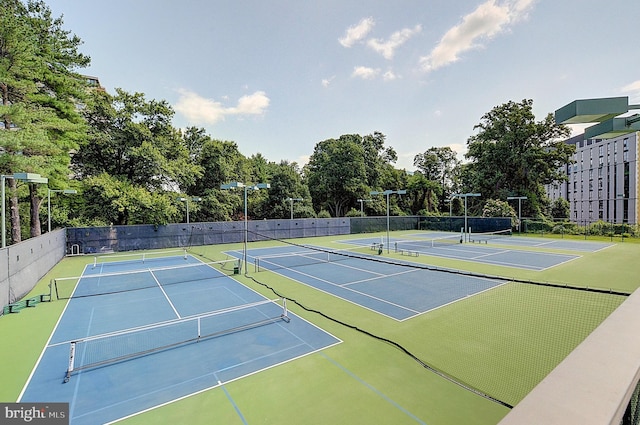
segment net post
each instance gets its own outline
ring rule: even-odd
[[[287,303],[287,299],[285,298],[283,298],[283,311],[281,317],[285,322],[289,323],[290,321],[290,319],[288,315]]]
[[[260,257],[256,257],[255,259],[254,257],[254,272],[256,272],[256,273],[260,271],[259,258]]]
[[[199,342],[201,337],[201,317],[198,317],[197,322],[197,342]]]
[[[68,367],[64,381],[65,383],[70,381],[71,373],[72,373],[74,369],[74,363],[76,347],[76,343],[77,342],[73,341],[70,343],[70,347],[69,362]]]
[[[56,300],[60,300],[60,298],[57,283],[57,281],[54,277],[52,280],[52,285],[54,285],[55,286]]]

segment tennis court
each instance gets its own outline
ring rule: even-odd
[[[268,270],[397,320],[402,321],[491,289],[504,283],[503,281],[431,270],[413,265],[409,262],[392,262],[380,261],[380,257],[357,250],[331,251],[321,248],[294,246],[275,247],[252,249],[248,251],[248,260],[258,270]],[[241,258],[242,252],[229,252],[228,254]]]
[[[402,238],[389,238],[389,251],[404,253],[413,253],[488,264],[537,271],[542,271],[568,262],[577,259],[581,255],[538,251],[522,249],[510,249],[503,246],[495,246],[491,243],[461,243],[462,237],[458,234],[430,232],[426,233],[406,235]],[[386,252],[387,241],[378,237],[345,240],[341,243],[364,246],[370,246],[374,244],[383,244]],[[496,244],[505,241],[520,238],[495,238]],[[526,242],[519,247],[527,247]]]
[[[228,262],[204,263],[188,254],[144,260],[128,260],[88,265],[79,279],[60,279],[53,284],[58,299],[69,298],[68,303],[35,368],[20,396],[20,401],[69,402],[71,424],[89,424],[110,422],[244,377],[337,344],[340,340],[288,311],[284,300],[270,300],[229,277]]]

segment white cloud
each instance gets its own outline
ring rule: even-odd
[[[366,37],[371,30],[375,24],[375,21],[370,17],[364,18],[356,25],[348,28],[345,34],[345,36],[339,39],[339,43],[343,46],[347,48],[352,47],[356,43],[360,41]]]
[[[353,73],[352,72],[352,77],[358,77],[364,79],[373,79],[377,77],[380,73],[380,69],[376,69],[362,66],[357,66],[359,67],[355,67]]]
[[[322,79],[321,83],[323,87],[327,88],[332,82],[335,78],[335,75],[334,75],[329,78]]]
[[[250,95],[242,96],[238,101],[237,105],[233,107],[224,107],[220,102],[202,97],[196,93],[184,89],[179,91],[180,97],[174,106],[175,110],[183,115],[189,120],[194,123],[202,123],[213,124],[223,119],[228,115],[259,115],[264,114],[269,105],[270,100],[263,91],[258,91]]]
[[[395,80],[399,78],[399,76],[392,71],[390,70],[389,70],[383,74],[383,80],[386,81],[391,81]]]
[[[634,102],[640,100],[640,80],[637,80],[625,86],[621,89],[621,92],[624,93],[628,94],[632,98]]]
[[[458,61],[461,53],[481,47],[480,40],[489,40],[501,32],[508,30],[509,26],[525,18],[535,0],[508,0],[500,4],[495,0],[488,0],[471,13],[463,17],[462,22],[448,30],[428,56],[422,57],[420,61],[423,70],[429,72]]]
[[[391,60],[395,54],[395,50],[406,42],[415,35],[421,32],[422,28],[421,25],[416,25],[413,29],[409,28],[405,28],[392,34],[390,38],[386,41],[379,39],[372,39],[368,40],[367,45],[374,50],[382,55],[386,59]]]
[[[251,115],[262,115],[268,107],[270,102],[270,100],[264,91],[258,91],[250,95],[242,96],[238,101],[237,107],[227,109],[226,114]]]

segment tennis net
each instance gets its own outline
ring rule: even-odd
[[[290,321],[285,299],[261,301],[249,304],[231,307],[213,312],[100,335],[71,341],[65,382],[69,381],[73,373],[88,369],[100,367],[152,354],[209,339],[257,328],[273,323]]]
[[[427,238],[418,240],[413,239],[394,242],[394,249],[396,253],[402,253],[408,251],[413,251],[418,252],[422,249],[428,248],[443,247],[462,244],[462,237],[459,233],[454,235],[451,235],[435,237],[428,239]]]
[[[88,274],[77,277],[70,277],[54,278],[50,283],[51,297],[55,296],[57,300],[110,294],[145,289],[154,287],[211,279],[226,276],[236,272],[240,267],[238,259],[228,259],[223,261],[190,263],[177,266],[149,267],[142,269],[118,272],[95,274]]]
[[[505,230],[495,231],[491,232],[475,233],[471,232],[469,235],[469,241],[472,242],[482,243],[482,242],[486,243],[490,240],[502,238],[512,236],[512,232],[510,228]]]
[[[187,252],[186,249],[179,250],[152,252],[144,252],[124,254],[107,254],[94,256],[93,269],[100,265],[103,267],[108,266],[117,266],[125,262],[129,263],[133,262],[150,263],[156,261],[164,261],[166,258],[179,256],[186,259],[187,257]]]
[[[372,247],[363,245],[350,248],[334,250],[310,247],[301,251],[275,255],[266,255],[254,257],[254,268],[256,272],[264,270],[272,270],[284,268],[292,268],[347,260],[355,258],[370,258]]]

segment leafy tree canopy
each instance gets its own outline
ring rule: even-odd
[[[483,116],[481,122],[473,128],[479,132],[467,140],[468,151],[466,156],[470,161],[464,172],[464,184],[468,190],[482,193],[483,198],[499,199],[504,200],[510,195],[528,196],[526,206],[530,214],[539,215],[545,208],[545,198],[544,185],[566,179],[561,167],[570,163],[575,147],[564,143],[563,139],[569,135],[569,130],[566,126],[556,124],[552,114],[548,114],[542,121],[536,121],[532,109],[534,101],[525,99],[521,102],[509,102],[495,107]]]

